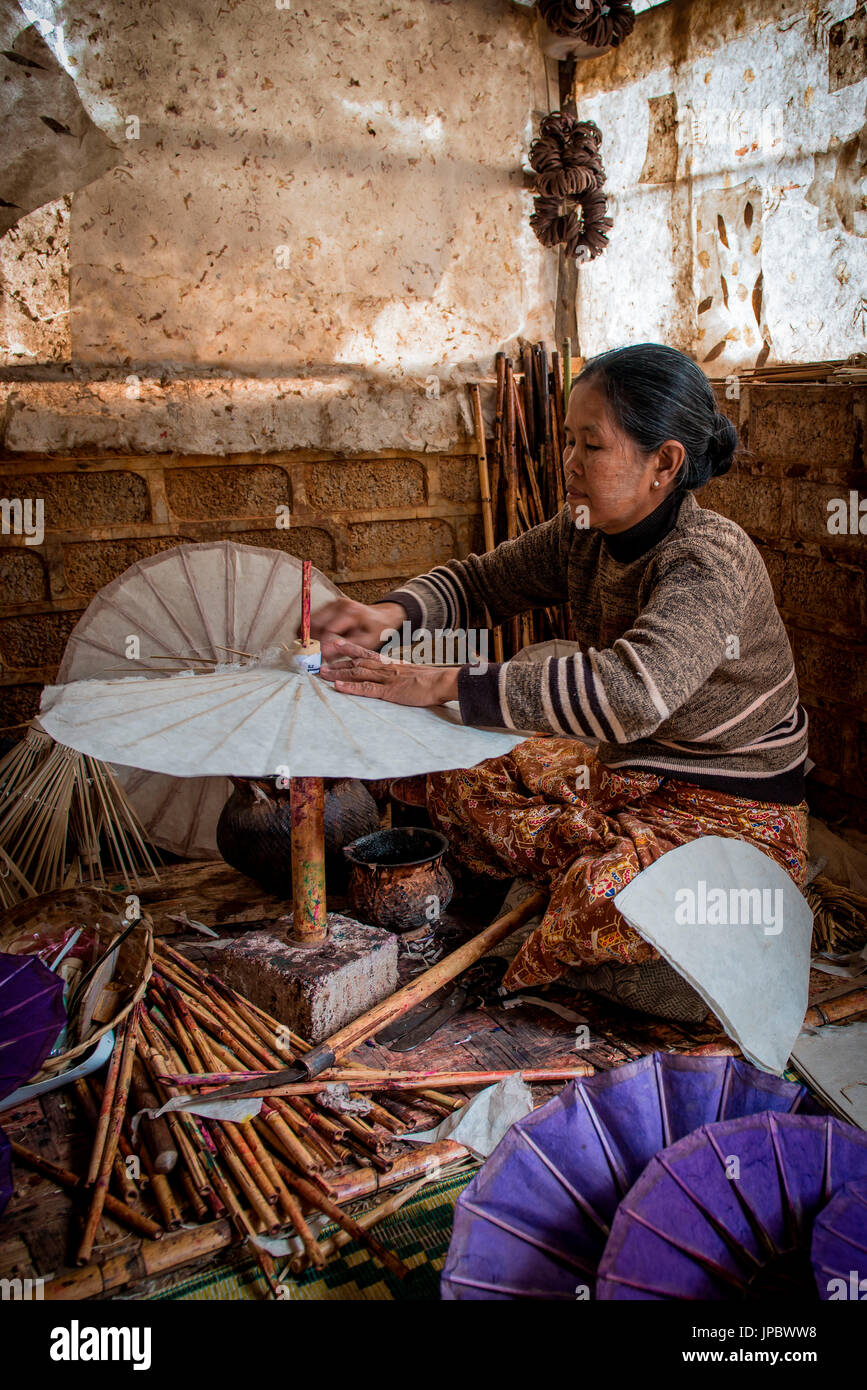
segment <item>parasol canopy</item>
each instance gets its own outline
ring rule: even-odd
[[[861,1302],[867,1295],[867,1178],[863,1180],[845,1184],[834,1196],[815,1220],[810,1257],[820,1299],[834,1301],[855,1299]]]
[[[815,1298],[809,1259],[813,1222],[831,1196],[851,1180],[867,1178],[867,1134],[835,1118],[765,1113],[705,1126],[654,1157],[618,1209],[598,1273],[597,1296],[606,1300],[687,1299],[720,1300]]]
[[[195,784],[196,806],[221,810],[229,791],[225,776],[272,776],[286,769],[291,777],[355,777],[377,779],[466,766],[510,752],[523,735],[465,727],[455,708],[416,709],[339,693],[319,677],[294,670],[287,650],[301,616],[301,562],[281,552],[222,543],[180,547],[134,566],[96,597],[70,638],[57,685],[44,690],[40,726],[61,743],[111,763],[141,770],[124,778],[125,790],[157,844],[166,838],[152,831],[154,801],[163,805],[162,819],[176,817],[172,840],[177,844],[181,811],[172,798],[188,778]],[[311,589],[313,610],[340,592],[314,569]],[[190,661],[191,669],[164,676],[155,666],[155,657],[169,653]],[[139,655],[128,663],[124,655],[132,635],[139,636]],[[220,793],[208,800],[210,778]],[[160,784],[148,786],[148,774],[158,775]],[[150,799],[150,815],[141,806],[145,794]]]
[[[171,677],[81,681],[45,689],[40,714],[41,726],[60,742],[104,760],[180,777],[290,775],[294,777],[353,777],[376,779],[467,766],[509,752],[524,736],[466,727],[452,708],[413,708],[339,693],[318,676],[293,670],[289,653],[274,648],[255,663],[218,668],[211,674],[180,673]]]
[[[621,1068],[570,1084],[557,1097],[511,1127],[486,1164],[458,1200],[453,1235],[442,1279],[444,1299],[575,1299],[578,1285],[592,1293],[597,1269],[617,1207],[655,1153],[705,1124],[765,1111],[815,1110],[806,1087],[775,1078],[736,1058],[693,1057],[658,1052]]]
[[[200,659],[189,663],[207,669],[208,663],[230,659],[233,650],[254,654],[292,635],[300,622],[302,562],[283,550],[221,541],[185,544],[137,562],[98,592],[70,635],[57,678],[62,683],[136,673],[159,674],[159,669],[185,663],[158,659],[168,657]],[[180,777],[118,765],[116,774],[152,844],[187,858],[217,858],[216,826],[232,787],[224,777]],[[315,609],[334,599],[340,592],[323,574],[312,570],[312,602]],[[137,638],[138,650],[129,643],[131,636]]]

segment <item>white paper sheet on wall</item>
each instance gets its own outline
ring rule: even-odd
[[[784,1070],[802,1026],[807,1006],[812,918],[810,907],[790,877],[767,855],[743,841],[707,836],[670,851],[641,873],[617,895],[616,906],[628,922],[693,985],[746,1056],[759,1067],[779,1075]]]

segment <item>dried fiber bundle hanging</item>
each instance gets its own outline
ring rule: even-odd
[[[529,223],[541,244],[549,248],[563,244],[568,256],[583,260],[594,259],[608,246],[608,232],[614,224],[606,215],[608,201],[602,192],[594,186],[585,193],[564,198],[537,196],[534,200],[534,210]]]
[[[599,128],[593,121],[580,121],[576,116],[563,112],[554,112],[542,120],[540,128],[540,136],[531,144],[528,160],[536,173],[535,190],[542,196],[560,198],[583,193],[602,184],[605,176],[599,149],[603,137]]]
[[[635,15],[631,5],[624,0],[539,0],[539,9],[543,19],[551,31],[557,34],[574,38],[594,47],[605,48],[618,45],[633,31]]]

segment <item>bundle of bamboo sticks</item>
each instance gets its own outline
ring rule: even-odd
[[[207,1101],[207,1089],[248,1075],[265,1076],[297,1059],[312,1046],[164,941],[157,941],[155,968],[146,994],[120,1027],[102,1088],[91,1079],[74,1082],[75,1099],[94,1135],[88,1172],[82,1178],[17,1145],[16,1158],[68,1189],[84,1209],[77,1263],[89,1268],[103,1215],[152,1242],[173,1236],[185,1225],[229,1221],[237,1239],[247,1241],[273,1295],[280,1296],[275,1261],[256,1240],[291,1226],[304,1252],[291,1261],[293,1274],[311,1266],[318,1269],[342,1248],[343,1240],[318,1241],[310,1224],[316,1211],[337,1224],[347,1239],[360,1240],[389,1271],[402,1278],[406,1267],[370,1233],[370,1226],[395,1207],[394,1199],[379,1204],[364,1222],[354,1219],[342,1207],[375,1186],[389,1186],[426,1175],[426,1165],[395,1140],[434,1113],[434,1123],[466,1102],[445,1091],[494,1081],[506,1073],[393,1073],[343,1061],[328,1079],[267,1093],[257,1114],[246,1120],[213,1119],[182,1108],[156,1118],[151,1112],[195,1085],[197,1095]],[[335,1109],[326,1088],[336,1084],[361,1106]],[[527,1078],[553,1082],[578,1073],[571,1071],[528,1073]],[[452,1144],[448,1162],[473,1162],[465,1150]]]
[[[119,874],[130,889],[137,887],[142,876],[159,876],[141,825],[109,765],[57,743],[35,725],[30,727],[25,737],[0,760],[0,845],[4,867],[8,865],[2,897],[5,906],[28,896],[61,889],[75,883],[105,884],[107,868]]]
[[[494,429],[490,450],[480,437],[480,410],[476,409],[477,448],[484,453],[488,487],[482,483],[482,505],[487,549],[518,536],[556,515],[565,504],[563,464],[565,417],[572,377],[571,347],[567,341],[562,357],[556,350],[550,356],[544,343],[526,346],[515,364],[502,352],[496,355],[496,395]],[[522,647],[551,638],[569,638],[574,634],[567,602],[559,606],[542,608],[513,619],[493,634],[496,659],[515,655]]]

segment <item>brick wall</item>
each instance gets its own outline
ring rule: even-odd
[[[707,486],[698,499],[736,520],[757,543],[768,568],[793,647],[802,699],[811,719],[810,754],[817,766],[808,782],[810,801],[818,813],[833,818],[845,816],[867,829],[867,534],[830,534],[828,502],[855,492],[867,500],[867,473],[864,454],[867,387],[823,384],[774,385],[753,384],[742,387],[739,401],[726,400],[724,386],[715,386],[719,404],[739,429],[742,447],[731,473]]]
[[[41,686],[54,678],[68,635],[94,594],[137,560],[184,542],[231,538],[239,543],[280,548],[311,561],[351,596],[370,602],[406,578],[454,555],[463,556],[482,546],[476,454],[439,455],[384,451],[375,457],[342,458],[306,451],[293,453],[234,455],[231,459],[183,455],[18,456],[0,461],[0,497],[44,499],[45,539],[40,546],[25,545],[22,537],[0,535],[0,726],[13,725],[37,712]],[[289,529],[275,526],[278,507],[291,509]]]

